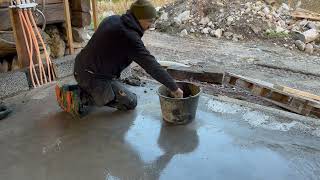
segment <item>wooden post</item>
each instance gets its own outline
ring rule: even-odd
[[[98,26],[97,15],[96,11],[97,5],[96,0],[91,0],[92,4],[93,17],[94,29],[95,30],[97,30]]]
[[[71,20],[70,11],[69,0],[64,0],[64,6],[65,16],[66,26],[66,30],[68,42],[69,50],[70,54],[74,54],[74,52],[73,38],[72,31]]]
[[[24,39],[24,35],[23,34],[18,12],[20,10],[16,9],[9,8],[9,11],[14,37],[16,44],[16,48],[18,57],[18,61],[19,65],[21,68],[30,66],[29,65],[29,58],[28,53]]]

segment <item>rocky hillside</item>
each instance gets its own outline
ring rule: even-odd
[[[307,53],[316,55],[320,55],[319,37],[320,21],[313,21],[305,19],[295,19],[290,14],[299,7],[290,7],[284,3],[276,3],[272,0],[259,1],[247,0],[179,0],[174,3],[161,8],[159,12],[159,19],[157,20],[155,28],[159,31],[182,36],[205,37],[223,38],[235,41],[254,40],[261,40],[266,41],[292,49],[298,49]],[[304,36],[313,36],[310,40]]]

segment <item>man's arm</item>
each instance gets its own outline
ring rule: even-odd
[[[170,76],[168,72],[161,67],[161,66],[145,47],[141,39],[136,39],[134,44],[132,44],[131,54],[131,58],[138,64],[149,74],[156,80],[158,81],[175,93],[178,89],[177,85],[174,79]]]

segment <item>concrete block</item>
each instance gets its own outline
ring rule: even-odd
[[[17,72],[0,73],[0,98],[2,98],[16,94],[19,92],[28,90],[30,89],[29,87],[27,78],[25,73],[24,72],[16,71]]]
[[[59,59],[54,60],[53,65],[54,63],[56,71],[57,75],[57,78],[61,78],[73,75],[74,61],[76,55],[70,55]]]
[[[173,66],[169,66],[171,67],[167,68],[168,73],[174,78],[178,80],[196,80],[198,81],[211,83],[218,84],[222,84],[223,77],[224,73],[224,70],[221,68],[216,66],[212,66],[207,68],[199,68],[189,67]]]

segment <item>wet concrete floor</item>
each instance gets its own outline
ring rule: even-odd
[[[105,180],[124,179],[220,179],[269,179],[275,180],[291,179],[320,179],[320,142],[318,138],[288,131],[278,131],[252,127],[241,116],[234,114],[212,112],[208,106],[210,96],[202,95],[196,121],[186,126],[168,126],[162,122],[159,101],[155,93],[156,86],[152,85],[147,88],[135,87],[130,88],[139,95],[139,104],[136,110],[124,113],[108,108],[93,109],[90,115],[80,120],[74,120],[67,114],[61,111],[56,104],[53,94],[53,87],[49,87],[12,98],[8,101],[15,111],[9,118],[0,122],[0,180],[60,180],[64,179],[75,180],[101,179]]]

